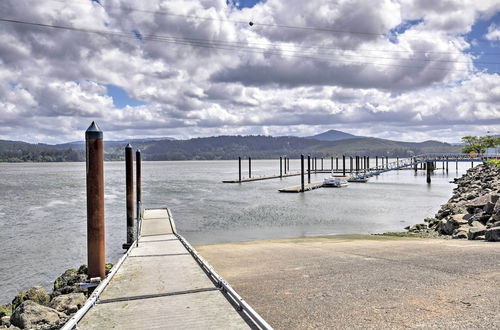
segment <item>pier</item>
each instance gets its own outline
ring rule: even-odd
[[[140,150],[136,150],[136,217],[134,222],[133,159],[132,145],[128,144],[125,149],[126,203],[126,242],[122,245],[126,251],[107,275],[105,266],[104,167],[103,133],[94,121],[86,132],[87,178],[87,243],[88,279],[80,284],[80,288],[88,288],[90,295],[85,304],[63,325],[62,330],[84,329],[273,329],[270,325],[245,302],[236,292],[197,252],[177,231],[171,212],[166,208],[144,210],[142,206],[141,169],[141,159]]]
[[[94,292],[92,305],[78,322],[78,313],[64,329],[72,329],[74,325],[79,329],[151,329],[155,328],[186,329],[272,329],[269,325],[243,301],[221,277],[208,265],[177,231],[169,209],[152,209],[143,211],[140,239],[134,243],[108,276],[109,280],[102,283]]]
[[[330,168],[324,167],[324,158],[320,158],[320,167],[318,167],[318,157],[312,157],[308,155],[306,160],[304,155],[301,155],[301,171],[290,172],[289,163],[290,157],[279,157],[279,174],[256,176],[252,177],[252,165],[250,156],[248,159],[248,177],[242,177],[242,160],[240,156],[238,159],[238,179],[223,180],[222,183],[243,183],[266,180],[279,179],[295,176],[301,176],[301,184],[289,187],[279,189],[278,192],[289,193],[295,193],[309,191],[323,187],[322,182],[317,182],[311,183],[311,173],[324,173],[333,175],[337,174],[346,178],[348,182],[362,183],[367,182],[368,178],[379,175],[386,172],[404,170],[425,170],[427,174],[426,177],[426,182],[430,184],[433,171],[437,169],[437,164],[442,162],[442,170],[448,172],[450,162],[455,163],[458,171],[458,162],[470,162],[473,168],[474,162],[481,163],[488,159],[485,157],[472,157],[468,155],[461,154],[439,155],[428,154],[405,158],[396,157],[396,161],[390,162],[388,157],[375,156],[375,166],[370,166],[370,156],[350,156],[334,157],[330,157]],[[339,158],[340,160],[342,166],[339,166]],[[304,177],[307,176],[307,183]]]

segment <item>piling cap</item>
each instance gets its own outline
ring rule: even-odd
[[[132,149],[132,147],[130,143],[129,142],[125,148],[126,149]]]
[[[93,139],[103,139],[103,133],[95,121],[93,121],[87,130],[85,134],[85,136],[86,140]]]

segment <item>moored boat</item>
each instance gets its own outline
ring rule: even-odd
[[[329,178],[325,178],[323,184],[324,187],[338,187],[338,188],[347,186],[348,184],[348,183],[344,178],[334,177],[327,177]]]

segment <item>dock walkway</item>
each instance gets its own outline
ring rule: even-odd
[[[94,307],[90,309],[77,326],[78,329],[241,329],[257,328],[237,304],[227,299],[228,294],[200,265],[175,230],[175,225],[168,209],[145,210],[141,228],[141,236],[137,247],[131,247],[128,255],[102,292]]]

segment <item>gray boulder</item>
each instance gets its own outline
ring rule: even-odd
[[[13,325],[23,329],[25,328],[32,329],[46,329],[61,324],[67,319],[66,315],[52,308],[38,304],[30,300],[26,300],[17,307],[12,315],[10,320]]]
[[[472,226],[470,229],[469,227],[468,236],[467,238],[470,240],[473,240],[477,238],[478,236],[482,236],[485,235],[486,229],[486,227],[481,223],[477,221],[473,221]]]
[[[500,226],[498,227],[493,227],[486,230],[485,235],[485,239],[488,241],[500,241]]]
[[[480,196],[470,201],[466,204],[467,209],[471,209],[482,208],[489,203],[494,203],[494,204],[498,201],[499,197],[498,195],[494,193],[490,193],[482,196]]]
[[[75,313],[79,309],[84,305],[86,301],[86,296],[82,293],[72,293],[56,296],[51,302],[49,306],[60,312],[62,312],[68,315]]]

